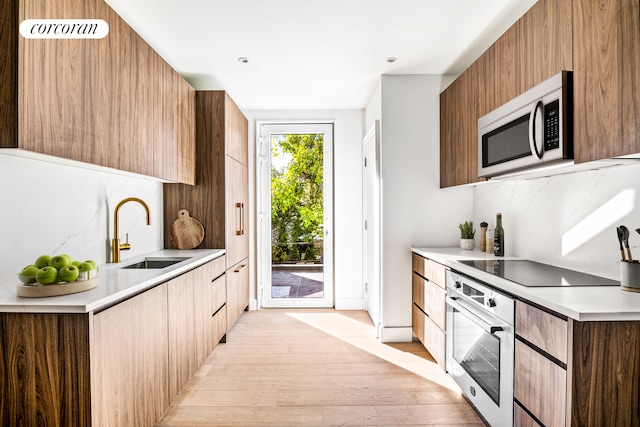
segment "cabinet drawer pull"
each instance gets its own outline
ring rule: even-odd
[[[241,265],[236,269],[235,268],[234,273],[237,273],[244,269],[247,265],[243,265],[245,264]]]
[[[240,229],[236,230],[236,235],[243,235],[245,234],[245,230],[244,217],[245,216],[244,211],[244,203],[240,202],[238,202],[235,207],[239,209],[239,228]]]

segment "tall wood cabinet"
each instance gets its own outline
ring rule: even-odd
[[[205,237],[199,248],[226,249],[227,327],[231,328],[239,316],[249,306],[249,247],[248,224],[249,215],[248,196],[248,121],[228,94],[223,91],[197,91],[196,96],[196,185],[164,184],[164,218],[165,230],[176,220],[178,209],[187,209],[191,216],[202,222],[205,230]],[[171,247],[168,233],[165,233],[165,247]]]
[[[640,152],[640,45],[640,0],[614,0],[607,2],[567,0],[540,0],[509,29],[440,95],[441,151],[441,187],[446,187],[477,182],[477,120],[509,100],[562,70],[573,70],[574,88],[574,157],[577,164]]]
[[[166,180],[191,184],[195,182],[195,168],[194,89],[174,70],[113,10],[103,0],[57,0],[44,2],[20,0],[0,2],[0,111],[0,148],[14,148],[150,176]],[[29,39],[19,36],[18,26],[24,19],[102,19],[109,24],[109,33],[104,39],[58,40]]]

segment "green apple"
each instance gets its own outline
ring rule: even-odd
[[[49,266],[55,267],[58,271],[64,267],[71,264],[71,262],[67,256],[63,255],[58,255],[53,257],[52,257],[49,262]]]
[[[20,281],[25,284],[31,284],[36,282],[36,274],[39,269],[37,266],[33,265],[28,265],[20,272],[18,276]]]
[[[56,282],[58,274],[58,272],[56,268],[52,266],[47,266],[38,270],[36,274],[36,281],[41,284],[46,285],[52,284]]]
[[[38,257],[36,261],[34,263],[39,269],[44,267],[48,266],[50,261],[52,257],[49,255],[43,255],[39,257]]]
[[[90,271],[95,269],[93,264],[87,261],[83,262],[78,266],[79,271],[82,272]]]
[[[77,267],[82,263],[82,261],[74,260],[71,264]]]
[[[58,272],[58,280],[66,282],[72,282],[76,280],[79,276],[80,272],[77,266],[72,265],[68,265],[61,268]]]
[[[92,264],[94,268],[92,269],[96,270],[98,269],[98,265],[97,262],[96,262],[92,260],[86,260],[85,262],[91,263]]]
[[[71,263],[72,265],[73,259],[70,255],[66,254],[62,254],[62,256],[66,257],[68,260],[70,265]]]

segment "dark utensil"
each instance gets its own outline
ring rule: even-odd
[[[622,225],[620,227],[623,233],[623,239],[622,239],[626,248],[627,257],[629,262],[633,262],[633,260],[630,249],[628,241],[630,234],[629,230],[626,226]]]
[[[626,261],[623,245],[624,233],[620,226],[616,228],[616,229],[619,242],[621,257],[621,261]]]
[[[640,228],[638,228],[635,230],[639,235],[640,233]]]

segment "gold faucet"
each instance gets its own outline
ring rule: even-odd
[[[120,244],[120,241],[118,235],[118,213],[121,206],[128,202],[134,201],[139,203],[145,208],[146,212],[146,219],[147,225],[150,225],[150,213],[149,208],[146,203],[142,200],[138,198],[134,197],[126,198],[119,202],[114,211],[114,237],[112,240],[112,263],[120,262],[120,250],[129,250],[131,246],[128,242],[128,232],[126,235],[126,241],[124,244]]]

